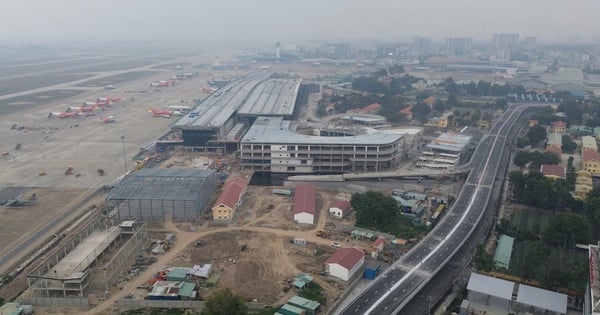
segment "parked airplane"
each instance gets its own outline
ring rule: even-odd
[[[114,117],[115,116],[109,116],[105,117],[100,117],[100,121],[103,123],[115,123],[116,121]]]
[[[156,110],[150,107],[149,108],[149,112],[153,114],[154,117],[156,117],[171,118],[174,114],[174,112],[170,110]]]
[[[97,101],[109,101],[107,102],[112,103],[120,101],[124,98],[123,94],[122,96],[113,98],[112,97],[104,98],[98,98]]]
[[[153,82],[152,82],[148,85],[151,87],[166,87],[175,85],[175,81],[173,80],[161,80]]]
[[[191,108],[190,106],[180,105],[167,105],[166,108],[178,111],[187,111],[191,110]]]
[[[201,87],[202,92],[205,93],[212,93],[216,91],[217,89],[218,88],[213,88]]]
[[[66,111],[69,112],[77,111],[82,112],[93,112],[97,107],[97,105],[93,105],[91,106],[69,106]]]
[[[65,118],[76,117],[80,115],[82,113],[79,111],[74,111],[72,112],[52,112],[48,114],[48,118]]]

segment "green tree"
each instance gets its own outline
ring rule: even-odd
[[[458,104],[458,100],[456,94],[452,93],[450,94],[449,95],[447,101],[446,99],[445,107],[448,109],[452,109],[452,108],[457,106]]]
[[[425,123],[427,120],[427,115],[431,112],[431,108],[427,105],[422,103],[418,103],[420,104],[415,105],[412,110],[413,112],[413,116],[422,123]]]
[[[568,153],[572,153],[577,149],[577,145],[572,139],[569,135],[563,135],[562,138],[562,148],[563,152]]]
[[[365,193],[358,193],[353,195],[351,201],[352,207],[356,210],[357,225],[368,227],[379,227],[392,222],[399,213],[399,208],[396,200],[389,196],[387,196],[380,192],[373,191],[369,191]]]
[[[527,137],[529,138],[530,142],[530,143],[533,147],[546,138],[547,134],[546,130],[543,126],[539,125],[535,125],[528,130]]]
[[[479,271],[484,271],[488,272],[492,270],[494,266],[493,263],[493,258],[485,249],[484,245],[482,244],[478,244],[477,247],[476,254],[473,261],[474,265],[475,268]]]
[[[598,231],[600,231],[600,197],[594,196],[590,194],[587,198],[584,205],[584,211],[586,215],[593,227],[595,231],[595,235],[598,235]],[[596,188],[593,189],[596,190]]]
[[[228,288],[216,290],[206,301],[206,308],[203,310],[202,315],[244,315],[248,314],[248,309],[246,305],[243,297],[236,295]]]
[[[591,238],[591,227],[587,219],[583,216],[568,212],[560,213],[553,217],[548,228],[544,231],[544,239],[546,243],[558,248],[564,247],[565,248],[571,248],[574,244],[579,243],[588,244]]]
[[[524,151],[518,151],[515,156],[513,161],[515,165],[519,167],[523,167],[530,161],[529,154],[528,152]]]

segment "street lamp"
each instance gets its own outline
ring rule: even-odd
[[[123,156],[124,162],[124,167],[126,173],[127,171],[127,161],[126,157],[125,146],[124,141],[125,137],[123,134],[120,139],[121,139],[122,145]]]

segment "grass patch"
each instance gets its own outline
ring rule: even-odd
[[[511,225],[520,230],[526,230],[532,233],[537,234],[543,231],[549,227],[553,214],[537,210],[527,210],[517,209],[514,213],[511,219]]]
[[[108,76],[103,78],[91,80],[80,83],[74,86],[81,87],[102,87],[108,85],[116,85],[121,83],[130,81],[146,77],[158,73],[154,71],[134,71],[111,76]]]
[[[587,274],[588,258],[587,253],[579,251],[575,252],[570,250],[566,251],[552,248],[550,253],[542,262],[534,263],[527,258],[527,253],[532,251],[535,242],[528,241],[526,242],[515,242],[512,253],[509,274],[530,280],[536,281],[542,286],[552,288],[562,287],[577,291],[582,291],[586,284],[587,278]],[[534,269],[528,274],[527,268]]]
[[[298,295],[307,299],[311,300],[316,301],[324,305],[326,304],[326,298],[323,294],[323,290],[321,286],[314,282],[312,282],[307,286],[299,291]]]
[[[404,216],[400,215],[391,222],[381,227],[380,231],[392,234],[400,238],[409,239],[413,238],[421,234],[426,233],[428,228],[425,226],[418,226],[413,223],[413,218],[409,216]]]

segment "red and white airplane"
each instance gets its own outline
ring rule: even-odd
[[[173,80],[161,80],[153,82],[152,82],[148,85],[151,87],[166,87],[175,85],[175,81]]]
[[[116,98],[108,97],[101,97],[96,100],[97,105],[98,104],[102,104],[106,105],[112,103],[117,102],[122,100],[124,96],[121,96]]]
[[[100,122],[105,123],[115,123],[116,121],[114,117],[115,116],[109,116],[105,117],[100,117]]]
[[[93,105],[91,106],[71,106],[67,107],[67,112],[79,111],[80,112],[93,112],[97,107],[97,105]]]
[[[205,93],[212,93],[216,91],[218,89],[214,88],[201,87],[202,92]]]
[[[80,115],[82,113],[79,111],[74,111],[72,112],[52,112],[48,114],[48,118],[67,118],[76,117]]]
[[[149,112],[153,114],[154,117],[157,117],[170,118],[174,115],[173,111],[169,110],[156,110],[150,107],[149,108]]]

